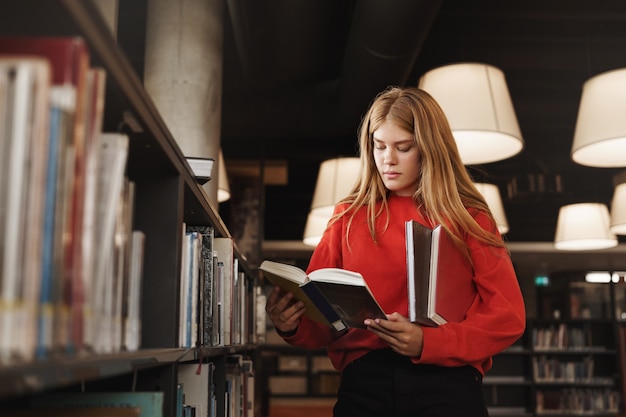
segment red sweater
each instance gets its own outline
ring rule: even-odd
[[[490,247],[466,236],[465,239],[470,248],[474,270],[474,280],[478,294],[477,301],[472,304],[466,314],[465,320],[457,323],[452,322],[436,327],[423,327],[423,350],[420,358],[413,358],[414,363],[454,366],[471,365],[484,374],[492,365],[492,356],[512,345],[523,333],[525,326],[525,306],[515,272],[506,249]],[[349,249],[345,238],[347,231],[347,216],[335,223],[327,230],[312,256],[308,268],[308,272],[325,267],[338,267],[359,272],[363,275],[369,286],[386,313],[398,312],[408,318],[407,273],[405,251],[405,221],[412,219],[427,224],[410,197],[391,196],[388,202],[391,215],[387,230],[377,236],[377,245],[372,241],[366,222],[366,209],[361,209],[356,215],[350,228]],[[378,336],[368,330],[354,329],[341,333],[303,317],[294,335],[283,337],[290,344],[310,349],[327,347],[329,356],[336,369],[341,371],[352,361],[372,350],[388,347]],[[475,218],[484,229],[493,230],[492,221],[483,213],[476,213]],[[377,229],[381,231],[387,216],[383,215],[377,219]]]

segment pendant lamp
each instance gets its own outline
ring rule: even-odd
[[[617,237],[609,229],[610,220],[608,207],[600,203],[579,203],[562,206],[559,211],[555,239],[555,248],[561,250],[568,250],[572,251],[583,250],[592,250],[603,249],[617,246],[618,242]]]
[[[613,194],[610,213],[611,215],[610,230],[617,235],[626,235],[626,183],[621,183],[616,186]]]
[[[220,149],[218,159],[218,185],[217,196],[218,202],[222,202],[226,201],[231,198],[230,191],[229,182],[226,169],[222,151]]]
[[[342,157],[324,161],[321,163],[307,220],[303,237],[303,243],[312,246],[316,246],[319,242],[326,227],[328,222],[332,216],[334,208],[337,202],[348,195],[356,183],[360,169],[360,162],[358,157]]]
[[[493,66],[479,63],[460,63],[439,67],[427,72],[420,78],[418,86],[431,94],[444,110],[449,122],[464,164],[468,165],[488,163],[506,159],[518,154],[525,147],[503,71]]]
[[[337,202],[348,195],[356,183],[360,167],[360,162],[358,157],[342,157],[323,161],[320,166],[310,210],[311,213],[331,218],[334,207]]]
[[[504,234],[509,231],[509,227],[500,194],[498,187],[494,184],[482,183],[474,183],[475,186],[485,199],[489,208],[493,215],[496,222],[497,227],[500,234]]]
[[[626,68],[602,73],[586,81],[583,87],[579,108],[571,153],[572,160],[578,164],[595,167],[621,167],[626,166],[626,118],[623,113],[626,106]]]
[[[320,241],[329,221],[329,217],[309,213],[305,226],[303,237],[303,243],[306,245],[315,247]]]

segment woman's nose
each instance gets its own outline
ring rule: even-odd
[[[387,148],[389,149],[385,150],[383,161],[384,163],[389,164],[393,164],[395,160],[395,152],[391,149]]]

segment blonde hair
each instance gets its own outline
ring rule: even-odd
[[[389,213],[387,201],[389,190],[385,187],[376,167],[373,154],[373,134],[386,120],[413,134],[420,160],[420,174],[413,198],[417,208],[421,209],[432,226],[439,224],[446,229],[458,246],[462,248],[469,259],[469,250],[464,243],[463,232],[487,244],[504,248],[504,242],[497,234],[483,229],[467,210],[472,208],[483,211],[491,218],[495,230],[495,222],[483,196],[475,187],[470,176],[462,162],[451,130],[444,112],[432,96],[425,91],[414,87],[389,87],[376,96],[359,127],[359,141],[361,168],[360,180],[349,195],[340,203],[346,203],[348,208],[334,216],[333,222],[343,215],[349,215],[347,239],[354,215],[359,208],[367,206],[369,233],[376,242],[375,218],[384,213],[387,215],[386,226],[389,221]],[[378,202],[381,202],[379,209],[375,210]]]

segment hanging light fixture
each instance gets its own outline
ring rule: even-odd
[[[525,147],[503,71],[495,67],[479,63],[459,63],[440,67],[427,72],[420,78],[418,86],[431,94],[437,101],[445,112],[451,127],[464,164],[469,165],[493,162],[509,158],[519,153]]]
[[[626,105],[626,68],[602,73],[587,80],[583,86],[571,153],[573,161],[582,165],[597,167],[621,167],[626,166],[626,117],[624,117],[624,109]]]
[[[579,203],[562,206],[559,211],[555,239],[555,248],[561,250],[590,250],[603,249],[617,246],[618,242],[617,237],[609,229],[609,211],[606,205],[599,203]]]
[[[626,235],[626,182],[619,184],[615,187],[614,193],[612,198],[610,214],[611,214],[610,229],[612,232],[618,235]]]
[[[329,219],[328,217],[309,213],[305,226],[303,237],[303,244],[310,246],[315,246],[319,243],[324,232],[327,226]]]
[[[342,157],[323,161],[320,166],[308,217],[303,238],[303,243],[313,246],[317,245],[327,225],[328,221],[332,216],[334,208],[337,202],[348,195],[356,183],[360,168],[360,162],[358,157]]]
[[[498,187],[494,184],[482,183],[473,183],[481,194],[482,194],[486,201],[488,206],[494,217],[499,233],[504,234],[509,231],[509,227]]]
[[[336,203],[341,199],[347,196],[354,186],[356,182],[360,168],[359,158],[355,157],[342,157],[323,161],[320,166],[310,210],[311,213],[329,218],[331,217]]]
[[[231,197],[230,191],[229,182],[222,152],[220,148],[218,159],[218,186],[217,195],[218,203],[226,201]]]

